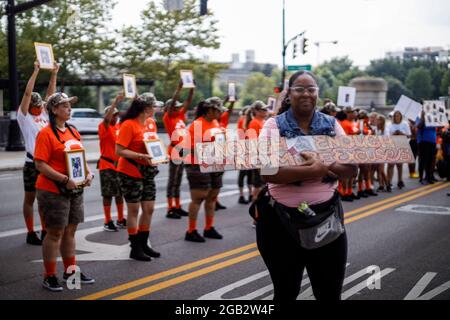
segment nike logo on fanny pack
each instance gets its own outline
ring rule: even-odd
[[[324,239],[328,234],[331,230],[331,223],[329,220],[325,225],[317,229],[317,233],[315,237],[315,242],[318,243]]]

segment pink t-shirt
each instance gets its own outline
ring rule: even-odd
[[[268,186],[271,196],[278,202],[286,206],[296,208],[298,207],[300,203],[306,202],[310,205],[313,205],[325,202],[331,199],[337,187],[337,182],[333,184],[327,184],[321,183],[322,179],[313,179],[315,180],[303,181],[301,185],[287,184],[275,184],[269,183]],[[275,118],[270,118],[265,123],[260,135],[260,137],[270,137],[270,130],[278,130],[278,127]],[[340,124],[336,120],[335,125],[335,131],[337,136],[346,135]]]

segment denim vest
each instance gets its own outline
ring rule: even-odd
[[[332,137],[336,136],[335,128],[335,124],[336,118],[329,116],[315,110],[310,126],[310,131],[308,135],[323,135]],[[288,139],[306,135],[298,125],[293,113],[293,112],[291,107],[288,111],[276,117],[277,125],[280,132],[280,136],[288,138]]]

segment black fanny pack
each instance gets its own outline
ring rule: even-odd
[[[137,168],[141,174],[144,179],[150,178],[150,179],[157,175],[159,172],[158,168],[154,166],[140,164],[133,159],[125,158],[123,159],[125,159],[131,164]]]
[[[66,197],[72,197],[83,194],[84,190],[84,188],[83,187],[79,187],[75,189],[71,190],[67,189],[66,184],[53,180],[52,181],[54,182],[60,193],[62,195]]]
[[[117,167],[117,162],[107,157],[103,156],[101,156],[99,160],[97,162],[97,169],[99,169],[99,166],[100,160],[103,160],[109,163],[110,163],[116,167]]]
[[[298,209],[285,206],[275,200],[269,193],[266,186],[259,195],[255,204],[250,207],[250,214],[257,221],[259,213],[266,212],[274,212],[279,218],[281,223],[300,246],[306,249],[314,249],[322,247],[332,242],[345,232],[343,208],[340,199],[339,195],[336,191],[331,199],[323,203],[316,205],[300,205]]]

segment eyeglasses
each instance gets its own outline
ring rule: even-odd
[[[315,86],[311,86],[307,87],[298,86],[296,87],[290,87],[290,89],[299,94],[303,94],[306,90],[308,93],[308,94],[312,95],[317,93],[319,88]]]

